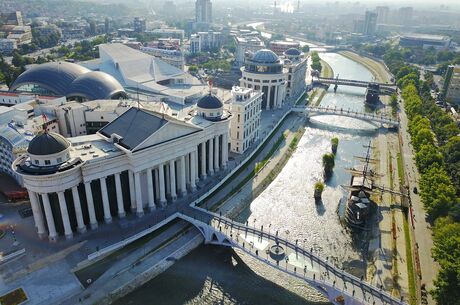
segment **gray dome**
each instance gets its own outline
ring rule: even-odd
[[[76,64],[65,62],[52,62],[36,65],[22,73],[15,81],[10,88],[12,91],[24,85],[32,84],[37,85],[57,95],[64,96],[73,81],[82,74],[90,72],[90,70],[86,68]]]
[[[295,48],[291,48],[287,50],[283,53],[286,55],[291,56],[300,56],[301,54],[300,50],[299,50]]]
[[[29,154],[42,156],[55,154],[63,151],[69,147],[70,143],[62,136],[56,133],[50,132],[41,132],[30,141],[27,151]]]
[[[218,109],[223,107],[223,104],[217,97],[213,96],[211,93],[203,97],[198,101],[197,106],[198,107],[202,109]]]
[[[277,63],[279,62],[279,58],[273,51],[266,49],[261,49],[254,54],[251,60],[254,62],[261,63]]]
[[[127,98],[127,95],[122,86],[115,78],[110,75],[106,73],[97,71],[93,71],[84,74],[75,79],[72,83],[67,91],[66,97],[82,97],[88,100],[105,99],[110,99]]]

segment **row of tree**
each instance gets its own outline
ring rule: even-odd
[[[321,66],[320,58],[317,52],[312,52],[311,55],[312,62],[311,67],[314,70],[316,70],[320,72],[322,71],[322,64]]]
[[[405,64],[400,52],[392,48],[384,56],[386,62],[392,72],[396,77],[398,86],[402,89],[402,95],[404,99],[404,106],[409,119],[409,131],[415,151],[415,160],[421,176],[419,183],[421,197],[430,219],[434,222],[434,245],[432,254],[441,267],[434,284],[435,288],[432,293],[438,305],[444,305],[459,304],[460,296],[460,203],[459,199],[460,189],[460,144],[459,129],[450,116],[436,106],[429,92],[432,85],[432,75],[425,75],[425,81],[420,80],[419,70]]]

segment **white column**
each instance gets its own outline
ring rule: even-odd
[[[186,186],[190,186],[191,178],[190,172],[190,168],[191,154],[187,154],[185,157],[185,172],[186,182]]]
[[[171,195],[171,188],[170,177],[170,173],[169,164],[165,164],[166,169],[165,174],[165,190],[167,195]]]
[[[144,215],[142,199],[141,187],[140,174],[139,172],[135,172],[134,174],[134,178],[136,201],[137,206],[136,213],[138,217],[142,217]]]
[[[199,182],[199,177],[198,168],[199,164],[198,163],[198,150],[195,150],[193,155],[192,162],[194,163],[195,167],[195,184],[198,180]]]
[[[165,178],[164,171],[164,164],[160,164],[159,167],[159,188],[160,200],[160,204],[161,206],[165,206],[166,204],[165,187],[165,183],[164,178]]]
[[[180,158],[180,187],[181,195],[184,196],[187,194],[186,181],[186,172],[185,157],[183,154]]]
[[[61,213],[62,221],[63,221],[64,231],[66,239],[71,239],[73,238],[73,234],[69,218],[64,192],[58,192],[57,194]]]
[[[88,209],[89,216],[91,229],[96,229],[98,226],[97,220],[95,214],[94,204],[93,197],[92,193],[91,186],[90,182],[86,182],[88,183],[84,183]]]
[[[226,131],[223,135],[222,140],[222,165],[224,169],[227,168],[228,158],[228,134]]]
[[[147,179],[148,197],[148,207],[150,211],[151,211],[155,210],[154,193],[153,177],[151,168],[150,168],[148,169],[147,170]]]
[[[57,234],[55,226],[55,224],[51,208],[48,195],[49,194],[46,193],[42,194],[42,198],[44,209],[45,214],[48,227],[49,235],[49,240],[53,242],[57,240]]]
[[[154,175],[155,179],[154,177],[155,191],[155,197],[159,202],[159,193],[160,195],[159,186],[159,179],[158,168],[155,168],[154,171]]]
[[[209,174],[212,175],[214,174],[214,158],[213,154],[214,152],[213,139],[210,139],[209,142],[209,148],[208,163],[209,167],[208,165]]]
[[[219,163],[219,136],[215,136],[214,139],[214,168],[215,172],[219,171],[220,166]]]
[[[190,184],[191,192],[194,192],[196,189],[196,156],[197,152],[195,151],[193,151],[190,156],[191,161],[190,164],[190,173],[191,179]]]
[[[115,184],[116,188],[117,204],[118,214],[119,218],[124,218],[126,214],[125,213],[123,201],[123,194],[122,190],[121,183],[120,173],[117,173],[113,176],[115,176]]]
[[[42,211],[40,205],[37,193],[30,191],[28,191],[30,201],[34,219],[35,224],[39,238],[42,239],[46,236],[46,229],[45,225]]]
[[[174,160],[170,160],[169,164],[170,182],[170,192],[172,201],[174,201],[177,199],[176,188],[176,183],[175,166],[175,162]]]
[[[130,196],[131,208],[131,212],[134,212],[136,209],[136,198],[134,180],[134,175],[132,171],[128,171],[129,184]]]
[[[72,193],[77,223],[77,228],[79,233],[85,233],[86,231],[86,226],[85,226],[81,207],[81,203],[79,195],[77,186],[73,187],[72,188]]]
[[[107,188],[106,182],[106,178],[104,177],[102,178],[100,178],[101,192],[103,205],[104,217],[105,223],[109,224],[110,223],[112,222],[112,218],[111,215],[109,202]]]
[[[207,176],[206,167],[207,158],[206,157],[206,142],[202,142],[204,143],[201,143],[201,174],[202,172],[201,179],[204,180],[205,180]]]
[[[266,86],[268,87],[267,94],[267,99],[266,110],[269,110],[270,108],[270,104],[271,98],[270,100],[271,94],[271,87],[270,85]]]

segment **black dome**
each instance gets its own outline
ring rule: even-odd
[[[50,155],[58,153],[63,151],[69,147],[70,143],[62,136],[56,133],[50,132],[41,132],[30,141],[28,148],[28,153],[34,155],[39,155],[41,156],[46,155]]]
[[[301,54],[301,53],[298,49],[294,48],[289,48],[291,49],[286,50],[284,54],[286,55],[293,56],[300,56]]]
[[[223,103],[216,97],[211,94],[208,94],[200,99],[197,104],[198,107],[204,109],[218,109],[223,107]]]

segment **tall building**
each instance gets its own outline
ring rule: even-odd
[[[262,96],[262,92],[247,88],[242,88],[236,86],[232,88],[232,95],[231,110],[232,116],[230,124],[230,147],[231,151],[240,154],[244,153],[259,137],[260,121],[262,109],[261,110]]]
[[[245,58],[245,54],[248,52],[252,52],[254,53],[264,48],[265,47],[263,42],[259,37],[253,36],[236,36],[235,39],[236,45],[235,66],[239,68],[243,66],[244,64]]]
[[[134,32],[139,33],[145,32],[146,28],[146,21],[144,18],[136,17],[135,17],[133,21],[133,26]]]
[[[456,66],[450,65],[452,66],[449,66],[446,73],[443,91],[443,94],[446,101],[449,102],[459,105],[460,105],[460,66]]]
[[[413,8],[411,7],[401,7],[398,11],[398,24],[405,25],[411,25],[413,16]]]
[[[304,53],[297,49],[291,48],[284,52],[284,65],[287,75],[286,98],[296,98],[301,96],[305,92],[306,86],[307,60]]]
[[[377,19],[377,23],[380,24],[387,24],[389,20],[389,18],[390,10],[388,6],[378,6],[376,7]]]
[[[366,35],[371,36],[375,34],[377,25],[377,15],[375,12],[367,11],[366,11],[364,23],[363,34]]]
[[[242,76],[240,80],[240,87],[251,88],[257,91],[263,91],[262,108],[267,110],[281,107],[286,95],[286,74],[284,70],[283,64],[278,56],[272,51],[267,49],[263,49],[258,51],[253,55],[245,59],[245,66],[241,68]]]
[[[197,0],[195,4],[196,20],[197,23],[212,23],[212,4],[210,0]]]

